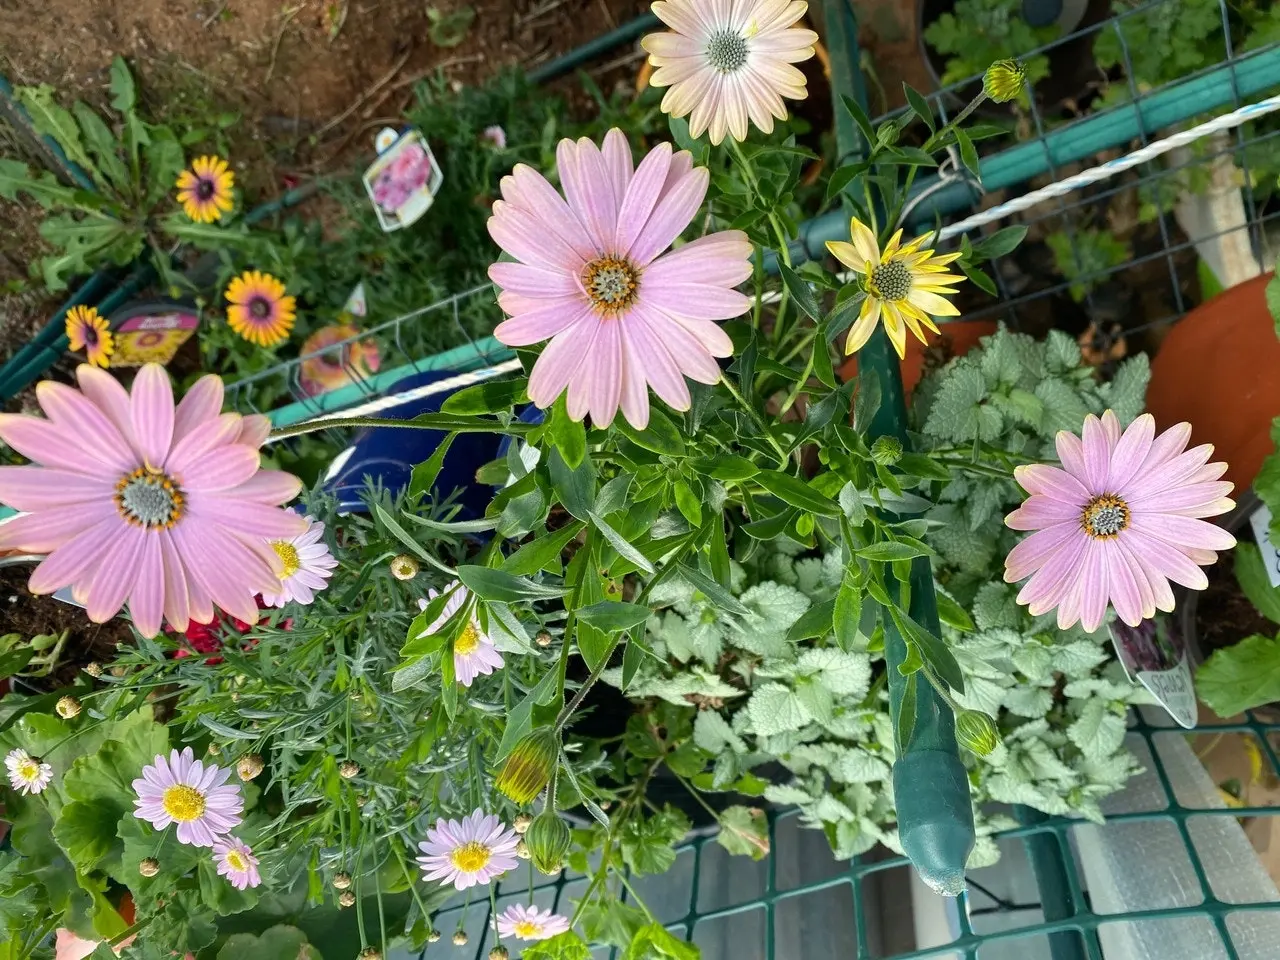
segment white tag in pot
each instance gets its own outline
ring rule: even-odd
[[[1280,552],[1270,539],[1269,530],[1273,516],[1268,507],[1260,504],[1250,516],[1250,523],[1272,587],[1280,587]]]

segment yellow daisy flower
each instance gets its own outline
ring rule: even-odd
[[[231,281],[225,295],[228,302],[227,319],[233,331],[246,340],[263,347],[272,347],[286,340],[294,324],[296,302],[294,297],[285,295],[285,285],[271,275],[256,271],[247,271]]]
[[[232,190],[234,185],[234,175],[226,161],[214,156],[202,156],[195,160],[189,169],[182,171],[176,182],[177,198],[189,219],[201,223],[211,223],[218,220],[233,208]]]
[[[926,340],[921,326],[938,333],[931,316],[958,316],[960,312],[946,297],[956,293],[952,285],[964,279],[961,275],[946,273],[946,265],[961,257],[960,253],[934,255],[933,249],[921,249],[930,235],[923,235],[904,246],[900,245],[902,230],[896,232],[882,252],[874,233],[856,217],[851,220],[851,242],[827,241],[827,249],[845,266],[859,274],[867,294],[858,318],[851,327],[845,346],[846,355],[854,353],[866,343],[882,315],[887,333],[899,357],[904,358],[907,328],[922,342]]]
[[[94,366],[106,368],[114,349],[114,342],[107,320],[99,314],[95,306],[72,306],[67,312],[65,332],[68,339],[70,350],[74,352],[84,350],[86,354],[86,362]]]

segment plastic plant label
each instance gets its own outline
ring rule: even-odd
[[[1184,728],[1194,728],[1197,718],[1197,704],[1185,642],[1174,619],[1165,615],[1143,621],[1138,627],[1131,627],[1119,620],[1112,621],[1109,628],[1117,656],[1130,680],[1138,682],[1154,696],[1174,720]]]
[[[1253,511],[1249,519],[1270,583],[1274,587],[1280,587],[1280,552],[1270,539],[1269,530],[1272,520],[1272,515],[1266,504],[1261,504]]]
[[[397,137],[394,130],[388,128],[380,132],[375,142],[380,156],[364,173],[363,182],[383,231],[390,232],[405,228],[420,219],[430,207],[443,181],[443,175],[421,131],[409,129]]]
[[[115,347],[109,362],[111,368],[134,367],[153,362],[163,364],[170,362],[177,351],[196,331],[199,321],[197,314],[188,310],[168,306],[157,308],[156,312],[135,312],[114,328]]]

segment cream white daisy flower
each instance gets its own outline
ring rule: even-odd
[[[330,577],[338,562],[332,555],[323,539],[324,524],[311,517],[307,517],[308,526],[305,532],[288,540],[268,540],[269,544],[282,562],[278,591],[262,592],[263,603],[270,607],[282,607],[290,601],[309,605],[314,599],[315,593],[326,588]]]
[[[6,754],[5,761],[9,781],[13,789],[24,795],[31,794],[38,794],[44,790],[52,780],[53,770],[50,764],[42,762],[21,749],[15,749]]]

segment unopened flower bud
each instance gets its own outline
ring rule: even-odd
[[[543,647],[548,647],[552,642],[552,637],[550,633],[544,630],[538,632],[535,637],[535,640],[538,646]]]
[[[101,677],[103,673],[103,668],[97,661],[89,663],[83,668],[85,673],[96,679]]]
[[[58,716],[64,719],[71,719],[77,716],[81,711],[82,707],[81,703],[77,698],[68,695],[61,698],[57,701],[55,709]]]
[[[148,879],[154,877],[159,873],[160,867],[159,861],[155,858],[151,857],[143,858],[139,863],[138,868],[140,875]]]
[[[1022,93],[1027,79],[1025,67],[1019,61],[1012,59],[1003,59],[993,62],[984,73],[983,86],[986,96],[997,103],[1012,101]]]
[[[489,951],[488,956],[488,960],[509,960],[510,955],[508,949],[502,946],[496,946]]]
[[[544,810],[533,821],[525,835],[524,841],[527,845],[532,863],[542,874],[553,875],[559,873],[563,867],[564,858],[569,849],[572,838],[569,826],[552,811]]]
[[[359,955],[359,960],[381,960],[382,955],[379,949],[373,946],[368,946],[363,949]]]
[[[263,758],[258,754],[244,754],[238,759],[236,768],[239,778],[246,782],[252,780],[261,774],[264,768]]]
[[[524,860],[530,860],[530,852],[526,841],[522,838],[517,843],[515,852],[518,858]]]
[[[402,554],[392,559],[390,566],[391,573],[397,580],[406,581],[413,579],[418,573],[420,568],[417,560],[408,555]]]
[[[978,711],[964,710],[956,718],[955,726],[957,743],[979,756],[984,757],[990,754],[1000,743],[1000,738],[994,722],[987,714]]]
[[[351,760],[343,760],[339,766],[339,773],[345,779],[351,779],[357,776],[360,772],[360,765]]]
[[[340,891],[349,889],[352,884],[352,878],[350,874],[345,872],[340,872],[335,874],[332,880],[332,886]]]
[[[341,907],[345,908],[353,906],[356,901],[356,897],[354,893],[348,889],[339,893],[338,901]]]
[[[559,740],[555,731],[549,726],[532,731],[518,741],[495,778],[494,785],[500,792],[516,804],[523,805],[531,803],[547,785],[554,771],[559,750]]]
[[[211,742],[206,746],[206,751],[210,756],[214,756],[216,757],[220,755],[222,751],[221,747],[215,742]]]
[[[436,943],[441,939],[441,935],[440,931],[436,929],[432,929],[428,935],[427,939],[429,943]]]
[[[514,818],[512,826],[515,832],[521,835],[525,834],[533,820],[532,816],[528,814],[519,814]]]
[[[465,931],[459,930],[453,934],[452,942],[456,946],[465,946],[468,941],[468,936]]]
[[[896,438],[888,436],[881,436],[874,441],[871,448],[871,456],[874,462],[883,466],[888,466],[896,463],[901,459],[903,448],[901,441]]]

